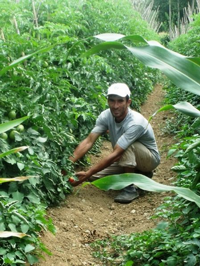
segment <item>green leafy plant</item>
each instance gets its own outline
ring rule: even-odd
[[[97,45],[83,55],[88,56],[103,50],[112,49],[126,49],[145,64],[150,67],[159,69],[175,84],[185,90],[200,95],[199,84],[200,84],[199,71],[200,67],[197,65],[199,61],[195,58],[188,58],[182,55],[169,50],[156,41],[147,41],[140,36],[135,35],[131,36],[125,36],[121,34],[107,33],[103,34],[97,35],[95,37],[106,42]],[[128,41],[132,41],[135,46],[131,47],[126,44],[120,42],[116,42],[117,40]],[[139,42],[140,46],[137,46]]]
[[[0,133],[2,133],[6,132],[11,129],[19,125],[27,119],[30,117],[28,116],[27,116],[17,119],[7,122],[4,123],[0,125]]]
[[[106,108],[106,90],[109,84],[115,81],[123,81],[125,76],[129,85],[135,92],[135,108],[139,109],[140,105],[146,98],[148,93],[151,92],[156,79],[155,72],[145,66],[122,51],[115,57],[103,58],[99,56],[94,56],[90,58],[81,58],[81,54],[95,43],[92,37],[88,37],[105,30],[105,20],[107,30],[123,31],[128,34],[141,32],[146,36],[158,38],[156,34],[148,29],[146,24],[137,13],[132,10],[129,0],[102,2],[97,0],[81,1],[77,0],[63,1],[34,1],[36,15],[33,12],[33,7],[28,0],[12,1],[2,0],[1,4],[0,25],[0,73],[1,77],[0,86],[0,121],[8,125],[15,118],[27,116],[30,118],[23,122],[24,129],[20,131],[17,124],[5,132],[1,132],[0,144],[2,156],[0,164],[1,177],[10,177],[14,182],[5,182],[0,185],[0,193],[2,197],[2,219],[0,227],[3,231],[15,230],[30,235],[22,239],[12,238],[3,239],[0,251],[1,257],[1,264],[13,265],[22,264],[26,261],[31,265],[36,263],[41,251],[48,252],[37,237],[43,228],[54,232],[52,221],[45,218],[45,210],[47,206],[58,204],[71,192],[72,188],[68,180],[74,173],[74,167],[68,159],[77,143],[91,131],[98,113]],[[17,176],[25,177],[36,176],[20,182],[14,181]],[[16,152],[18,147],[28,147],[22,152]],[[91,152],[97,152],[100,144],[98,142],[96,146]],[[81,162],[84,166],[89,161],[85,157]],[[65,174],[61,174],[64,168]],[[122,12],[126,17],[125,21]]]
[[[97,45],[84,54],[84,56],[88,56],[103,50],[112,49],[126,49],[132,53],[136,57],[148,66],[159,69],[175,84],[185,90],[200,95],[200,83],[199,74],[200,68],[197,64],[193,62],[192,58],[188,58],[165,48],[165,47],[156,42],[152,41],[147,41],[140,36],[136,35],[132,36],[125,36],[121,34],[112,34],[107,33],[94,36],[97,38],[106,42]],[[174,105],[168,105],[161,108],[153,115],[151,116],[150,121],[157,112],[168,110],[173,108],[181,112],[190,116],[196,117],[200,117],[200,111],[187,102],[181,102]],[[125,44],[116,41],[120,39],[125,42],[127,41],[131,41],[135,44],[138,46],[131,47]],[[114,175],[114,178],[111,183],[116,181],[116,180],[120,183],[120,180],[118,180],[118,176]],[[134,179],[133,176],[134,182],[140,184],[140,177]],[[99,186],[102,190],[105,184],[100,181]],[[111,184],[115,187],[119,185],[119,184]],[[152,182],[147,179],[146,183]],[[146,185],[146,189],[148,190],[148,185]],[[157,183],[156,185],[158,188],[159,186]],[[196,63],[199,60],[195,60]],[[128,184],[126,184],[122,187],[124,187]]]
[[[156,229],[151,232],[145,232],[142,234],[133,234],[133,237],[129,236],[116,237],[113,242],[111,239],[96,245],[101,248],[96,252],[96,256],[100,257],[103,261],[121,262],[121,265],[130,265],[134,264],[139,265],[143,264],[148,265],[181,265],[186,262],[189,265],[198,265],[200,259],[198,255],[199,248],[198,237],[198,232],[195,231],[199,224],[199,218],[198,211],[199,203],[196,203],[198,207],[194,208],[193,203],[192,194],[198,197],[197,202],[200,198],[194,191],[198,192],[199,186],[199,155],[199,141],[198,136],[191,145],[186,145],[185,152],[177,152],[177,158],[182,158],[182,163],[173,169],[182,174],[180,180],[177,184],[181,185],[180,189],[185,192],[183,198],[191,200],[189,204],[185,202],[181,201],[179,197],[175,197],[165,203],[165,206],[161,206],[160,213],[157,217],[170,221],[161,224],[159,230]],[[189,58],[173,52],[165,48],[154,42],[147,42],[141,39],[137,36],[128,36],[112,34],[106,34],[95,37],[108,42],[97,45],[86,53],[87,56],[100,51],[113,48],[122,49],[127,49],[144,63],[152,67],[157,67],[177,86],[189,92],[199,95],[200,90],[199,69],[199,58]],[[169,187],[163,187],[163,185],[153,183],[145,177],[137,176],[133,174],[126,174],[126,179],[131,182],[124,184],[119,175],[110,176],[103,180],[95,181],[100,189],[111,189],[109,188],[119,189],[133,183],[146,190],[160,191]],[[154,114],[150,119],[158,112],[173,109],[177,110],[192,117],[199,117],[199,110],[194,107],[188,102],[180,102],[180,103],[168,105],[163,107]],[[136,45],[133,48],[124,43],[128,40],[134,40]],[[123,43],[115,42],[119,39],[122,39]],[[188,177],[192,178],[190,182],[186,179]],[[188,186],[195,191],[188,190]],[[198,119],[195,126],[198,127]],[[185,195],[186,189],[189,194]],[[123,250],[126,255],[123,257]],[[143,45],[138,47],[138,43]],[[195,71],[192,74],[191,69]],[[112,246],[111,250],[108,248]]]
[[[8,144],[12,149],[18,146],[25,146],[29,147],[25,153],[19,157],[14,155],[3,160],[2,167],[2,173],[16,176],[16,172],[22,172],[25,176],[34,175],[41,177],[36,181],[32,181],[32,186],[26,182],[20,186],[20,192],[25,191],[36,201],[42,200],[48,204],[58,204],[72,191],[68,179],[75,170],[68,159],[74,148],[91,130],[99,112],[106,108],[106,89],[111,82],[122,81],[126,77],[127,82],[135,93],[134,109],[138,109],[152,90],[156,79],[155,72],[146,67],[123,51],[119,51],[118,56],[103,58],[97,55],[89,58],[84,58],[80,56],[86,49],[94,44],[94,39],[89,36],[104,29],[104,23],[98,14],[100,9],[102,16],[109,17],[108,29],[114,28],[118,30],[122,29],[126,32],[143,32],[145,36],[152,36],[159,38],[155,33],[146,27],[147,25],[136,12],[127,7],[131,6],[129,1],[108,3],[101,4],[97,1],[89,1],[85,4],[78,1],[70,1],[66,3],[59,1],[55,4],[48,0],[45,5],[35,1],[36,8],[39,18],[37,28],[32,22],[33,11],[27,0],[23,0],[12,6],[3,1],[5,11],[2,15],[2,29],[5,37],[1,44],[2,53],[1,70],[1,80],[2,96],[0,100],[1,110],[0,117],[6,122],[10,111],[15,110],[16,117],[28,114],[30,118],[24,125],[25,130],[19,133],[13,132],[8,132],[8,139],[3,145],[4,150],[8,150],[6,146]],[[18,33],[10,22],[14,12],[18,27]],[[119,11],[119,6],[127,15],[126,22]],[[66,169],[67,175],[63,176],[60,171]],[[81,163],[85,165],[89,161],[84,158]],[[118,16],[118,22],[114,19],[112,15]],[[134,71],[127,72],[126,69],[134,69]],[[109,12],[104,14],[105,8]],[[5,21],[7,26],[3,28]],[[22,8],[25,12],[21,13]]]
[[[44,217],[45,213],[44,211],[44,207],[41,206],[38,212],[37,208],[31,209],[30,205],[25,207],[22,203],[24,199],[24,194],[20,193],[21,192],[15,190],[12,194],[12,198],[4,191],[1,192],[0,211],[0,230],[1,246],[0,251],[1,257],[0,261],[2,265],[6,264],[12,265],[21,263],[25,264],[27,260],[31,264],[39,260],[37,258],[34,254],[32,254],[35,250],[36,246],[40,246],[41,250],[46,251],[44,252],[49,253],[47,249],[41,245],[40,241],[36,238],[38,237],[37,233],[41,231],[43,228],[47,228],[54,233],[54,228],[51,221],[47,221]],[[10,121],[0,125],[0,132],[3,133],[19,125],[24,121],[30,117],[27,116],[22,118]],[[0,178],[0,185],[8,182],[20,182],[31,179],[36,176],[18,176],[20,177],[4,178]],[[4,152],[0,154],[1,159],[15,153],[17,153],[25,150],[29,147],[25,146],[15,148]],[[15,251],[13,247],[16,247],[17,243],[19,244],[19,248]],[[16,238],[23,239],[20,241],[16,241],[12,238]],[[32,211],[29,213],[29,209]],[[33,219],[33,213],[35,214]]]
[[[44,218],[45,214],[45,206],[41,205],[40,206],[34,205],[28,205],[22,204],[23,194],[16,191],[13,195],[13,199],[8,197],[10,196],[4,192],[2,196],[1,192],[1,202],[0,207],[1,217],[0,215],[1,246],[0,250],[1,256],[0,260],[1,264],[10,265],[24,264],[28,261],[31,265],[38,261],[38,257],[41,251],[43,251],[50,255],[50,253],[42,243],[38,237],[38,235],[42,230],[47,229],[53,233],[56,231],[50,219],[48,220]],[[18,239],[14,238],[18,237]]]
[[[134,108],[138,109],[152,89],[159,76],[155,70],[146,66],[145,59],[153,67],[158,65],[162,68],[162,56],[179,59],[185,64],[188,59],[173,53],[157,44],[145,40],[159,40],[158,36],[152,32],[137,12],[133,11],[130,2],[125,0],[105,1],[90,0],[86,2],[77,0],[63,1],[54,1],[46,0],[45,4],[34,0],[37,12],[33,23],[33,11],[29,1],[23,0],[16,2],[3,0],[0,18],[1,38],[0,47],[2,52],[0,57],[1,77],[0,117],[2,122],[7,122],[10,110],[15,110],[16,117],[31,116],[24,124],[24,130],[11,139],[7,130],[7,140],[0,139],[0,143],[3,153],[23,146],[28,147],[23,153],[13,153],[3,157],[0,166],[2,176],[36,176],[40,178],[31,178],[23,182],[7,182],[0,186],[1,194],[6,193],[6,197],[12,201],[17,200],[21,203],[19,210],[17,204],[12,204],[22,216],[27,213],[26,221],[29,221],[30,229],[26,233],[32,236],[31,232],[36,232],[31,240],[37,247],[41,246],[35,237],[45,222],[44,217],[44,208],[34,213],[35,206],[58,204],[71,192],[71,186],[68,180],[74,171],[73,165],[69,162],[68,158],[77,143],[89,133],[94,123],[97,114],[106,107],[106,90],[109,84],[116,81],[125,81],[134,92],[135,104]],[[105,32],[122,32],[126,36],[141,34],[142,38],[137,36],[136,47],[130,47],[133,40],[121,38],[119,48],[114,52],[110,49],[88,57],[80,57],[84,52],[94,46],[99,40],[90,36]],[[7,248],[5,241],[4,259],[9,265],[17,258],[8,252],[15,243],[13,239]],[[37,258],[29,256],[33,246],[27,245],[26,254],[30,264],[34,264]],[[198,67],[198,59],[194,59],[186,65]],[[184,71],[181,76],[175,68],[176,77],[182,77],[177,82],[183,79],[185,84]],[[195,83],[191,72],[188,81],[190,85]],[[139,61],[131,55],[134,54],[140,56]],[[6,227],[12,218],[9,213]],[[31,203],[31,207],[27,210],[24,206]],[[166,65],[169,72],[171,60]],[[20,254],[18,258],[23,261],[24,257]],[[157,51],[160,57],[155,61]],[[62,168],[67,173],[62,176]],[[15,24],[13,23],[13,14],[15,14]],[[197,83],[193,88],[198,91]],[[16,223],[20,228],[21,220]],[[176,102],[170,106],[174,109]],[[126,46],[131,48],[128,53]],[[17,242],[18,247],[22,242]],[[25,223],[23,230],[27,228]],[[144,55],[138,52],[143,51]],[[155,62],[151,61],[152,57]]]
[[[130,265],[169,265],[173,266],[186,264],[189,265],[198,265],[200,258],[198,253],[199,239],[191,239],[191,232],[195,228],[194,223],[186,230],[182,231],[182,227],[177,228],[173,228],[169,231],[169,222],[160,222],[155,229],[141,233],[136,233],[128,235],[116,236],[109,239],[101,240],[95,242],[92,245],[95,251],[95,257],[101,258],[101,259],[105,264]],[[199,225],[198,218],[194,221]],[[198,236],[198,231],[196,227],[196,233]]]

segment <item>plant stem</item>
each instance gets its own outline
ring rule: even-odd
[[[196,176],[193,181],[191,185],[191,190],[193,190],[197,187],[196,186],[200,181],[200,170],[199,168]]]
[[[37,13],[36,12],[34,0],[32,0],[32,4],[34,17],[35,26],[38,28],[38,24]]]
[[[1,40],[2,39],[5,43],[5,38],[3,30],[4,29],[0,29]]]
[[[20,32],[17,21],[15,17],[13,17],[13,21],[18,35],[20,35]]]

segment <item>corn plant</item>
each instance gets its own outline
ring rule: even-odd
[[[154,41],[147,41],[140,36],[125,36],[121,34],[112,34],[106,33],[95,36],[96,39],[106,41],[95,46],[85,53],[84,56],[90,56],[101,51],[109,49],[126,49],[146,65],[153,68],[157,68],[161,71],[177,86],[196,95],[200,95],[200,75],[199,77],[200,69],[200,58],[189,58],[165,48],[165,47]],[[138,176],[138,174],[125,174],[121,175],[114,175],[114,177],[107,177],[94,182],[93,184],[101,189],[121,189],[131,183],[135,183],[140,188],[152,191],[164,191],[173,190],[179,195],[191,201],[194,201],[200,208],[200,197],[192,191],[185,188],[164,186],[153,181],[145,177]],[[174,105],[168,105],[161,108],[154,113],[150,118],[150,120],[159,112],[171,109],[175,109],[190,116],[196,117],[200,117],[200,111],[187,102],[181,102]],[[126,43],[127,41],[131,42],[135,45],[131,46]],[[121,39],[121,42],[117,41]],[[198,143],[195,145],[199,145],[199,141]],[[195,147],[191,147],[192,150]]]
[[[120,265],[171,265],[173,266],[186,264],[191,266],[198,265],[200,260],[199,253],[199,217],[200,197],[195,192],[199,192],[199,136],[188,145],[187,143],[183,152],[177,152],[178,156],[183,159],[181,164],[173,168],[181,173],[183,178],[177,181],[175,186],[165,186],[138,174],[127,174],[108,176],[91,183],[100,189],[106,190],[113,189],[121,189],[133,183],[144,190],[157,192],[168,191],[173,191],[177,193],[177,197],[166,199],[159,209],[154,217],[162,220],[155,229],[138,234],[132,234],[128,236],[120,236],[113,239],[106,240],[94,243],[93,246],[96,251],[95,256],[101,258],[105,263],[109,262],[114,263],[117,261]],[[94,53],[109,49],[126,49],[145,64],[151,67],[160,69],[175,85],[181,89],[199,96],[200,94],[200,58],[193,58],[184,56],[167,49],[156,42],[148,42],[139,36],[127,36],[111,34],[96,36],[98,39],[106,41],[94,47],[85,54],[90,57]],[[150,121],[158,112],[173,109],[191,117],[199,118],[200,111],[188,102],[184,101],[164,106],[155,112],[150,118]],[[189,182],[187,177],[191,177],[194,172],[197,173],[195,178]],[[135,45],[130,48],[130,43],[126,45],[126,40],[132,41]],[[121,39],[121,43],[117,41]],[[175,146],[174,150],[178,150]],[[89,184],[87,183],[82,186]]]

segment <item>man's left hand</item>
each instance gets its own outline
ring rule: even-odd
[[[87,172],[81,171],[82,172],[77,172],[76,175],[77,176],[79,180],[77,182],[76,180],[73,182],[71,182],[72,187],[73,186],[77,186],[89,178],[89,175],[88,177]]]

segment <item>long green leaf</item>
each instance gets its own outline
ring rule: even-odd
[[[1,76],[9,70],[16,66],[17,65],[34,56],[41,53],[45,53],[49,51],[55,47],[56,46],[64,43],[70,40],[70,37],[66,36],[65,35],[65,39],[64,37],[63,40],[58,41],[60,42],[54,43],[54,44],[47,47],[42,48],[32,53],[19,58],[11,63],[10,65],[4,68],[0,71],[0,76]]]
[[[195,142],[188,146],[187,149],[186,149],[184,154],[185,154],[189,152],[195,148],[200,146],[200,138],[199,138],[195,140]]]
[[[6,178],[0,178],[0,185],[1,183],[10,182],[14,182],[18,181],[21,182],[25,180],[27,180],[33,177],[39,178],[37,177],[39,176],[19,176],[21,177]]]
[[[195,63],[200,66],[200,58],[192,58],[188,57],[188,60],[190,60],[194,62]]]
[[[0,154],[0,158],[2,158],[8,155],[22,151],[30,147],[28,146],[20,146],[22,147],[18,147],[5,152]]]
[[[155,41],[146,41],[141,37],[142,46],[129,47],[122,43],[116,42],[116,40],[120,40],[124,41],[129,40],[134,41],[138,43],[138,36],[124,36],[120,34],[112,34],[107,33],[98,35],[94,37],[107,42],[105,42],[93,47],[93,48],[85,53],[85,57],[106,49],[116,48],[119,49],[126,49],[130,51],[133,55],[147,66],[154,68],[160,69],[176,86],[180,87],[185,90],[195,94],[200,95],[200,66],[196,63],[199,62],[196,57],[193,61],[182,55],[172,51],[166,48],[159,43]],[[109,40],[109,42],[106,41]],[[143,44],[146,43],[146,45]]]
[[[126,46],[130,52],[147,66],[161,70],[177,87],[180,87],[185,90],[200,96],[200,67],[188,59],[184,56],[169,50],[162,46],[158,42],[152,41],[148,41],[149,46],[141,47],[130,47]]]
[[[180,102],[172,106],[177,110],[178,110],[183,113],[189,116],[196,117],[200,117],[200,111],[190,104],[190,103],[183,101],[184,102]]]
[[[0,238],[3,238],[14,237],[22,238],[29,235],[26,234],[17,232],[7,231],[0,231]]]
[[[28,116],[27,116],[17,119],[7,122],[6,122],[2,124],[0,124],[0,134],[9,130],[17,126],[23,122],[30,117]]]
[[[191,190],[187,188],[173,186],[165,185],[158,183],[155,181],[145,176],[140,174],[135,174],[128,173],[124,174],[107,176],[103,178],[93,181],[91,184],[102,190],[120,190],[132,184],[134,184],[138,187],[144,190],[154,192],[162,192],[173,191],[179,195],[180,196],[190,201],[195,202],[200,208],[200,197]],[[88,184],[87,182],[85,185]]]
[[[158,113],[162,111],[166,111],[172,109],[174,109],[173,105],[166,105],[157,110],[154,114],[150,116],[149,121],[150,122],[154,116]]]
[[[175,109],[181,112],[182,113],[192,117],[200,117],[200,111],[190,104],[190,103],[183,101],[181,102],[180,102],[174,105],[166,105],[157,110],[151,117],[150,115],[149,122],[150,122],[154,116],[158,113],[162,111],[166,111],[171,109]]]
[[[0,71],[0,76],[1,76],[9,70],[16,66],[17,65],[23,62],[29,58],[34,56],[40,53],[44,53],[50,50],[58,44],[53,44],[55,45],[52,45],[48,47],[43,48],[31,54],[27,55],[24,56],[14,61],[8,66],[4,68]]]
[[[113,42],[115,41],[111,42],[112,41],[108,42],[107,42],[99,44],[94,46],[89,50],[81,55],[84,57],[87,57],[94,54],[99,53],[101,51],[111,49],[126,49],[126,48],[122,43],[118,42]]]
[[[125,36],[121,34],[111,33],[103,33],[105,34],[101,34],[94,36],[94,37],[101,40],[109,42],[111,41],[115,41],[121,39],[126,40],[130,40],[135,43],[141,43],[148,44],[148,43],[142,36],[138,35],[133,35]]]

